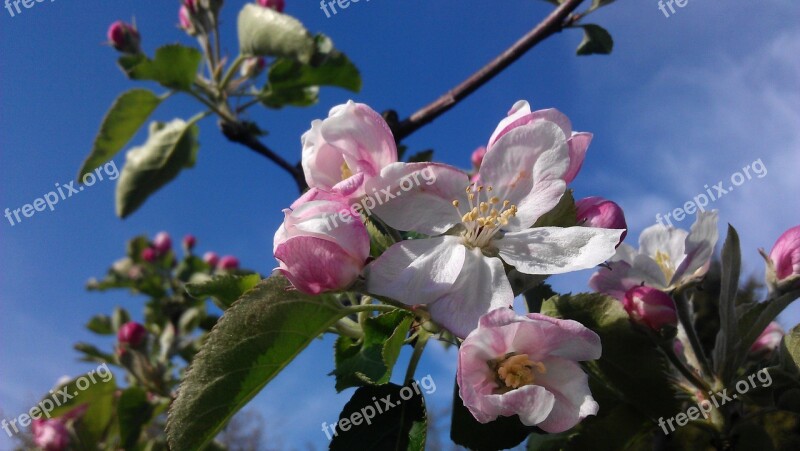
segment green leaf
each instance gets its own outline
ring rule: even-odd
[[[225,310],[230,307],[233,303],[245,293],[256,286],[262,280],[259,274],[251,274],[246,276],[230,275],[220,275],[204,282],[194,283],[190,283],[186,285],[186,289],[190,296],[199,299],[212,298],[214,302],[220,309]]]
[[[177,176],[183,168],[193,167],[198,149],[197,138],[199,131],[195,124],[199,116],[187,122],[177,118],[168,123],[155,122],[151,123],[148,139],[143,145],[132,149],[127,153],[125,165],[122,170],[116,186],[116,207],[118,216],[125,218],[141,206],[148,197]]]
[[[192,87],[200,67],[203,55],[196,49],[176,44],[172,44],[158,48],[152,61],[143,54],[129,55],[123,55],[118,61],[120,66],[129,78],[136,80],[144,80],[155,81],[167,88],[186,91]]]
[[[249,2],[241,10],[238,17],[238,34],[240,46],[240,51],[243,55],[256,56],[268,56],[292,59],[304,64],[309,63],[314,53],[315,47],[314,39],[305,28],[302,23],[293,17]]]
[[[739,318],[738,325],[738,335],[741,337],[739,359],[736,365],[733,365],[734,369],[744,360],[746,353],[758,337],[775,318],[793,302],[800,297],[800,289],[798,289],[781,295],[777,298],[770,299],[763,302],[745,305],[740,307],[737,312]]]
[[[364,338],[357,340],[343,335],[338,338],[335,346],[336,352],[336,369],[332,372],[336,377],[336,390],[341,391],[349,387],[360,386],[367,384],[376,385],[384,384],[388,382],[414,316],[402,309],[391,312],[368,318],[363,323]]]
[[[154,410],[152,405],[148,402],[146,393],[142,388],[132,387],[123,391],[119,398],[117,409],[117,413],[119,425],[120,437],[123,449],[128,450],[136,449],[136,445],[143,428],[151,419]]]
[[[571,227],[577,225],[577,210],[572,189],[568,189],[561,198],[556,206],[550,211],[540,217],[532,227]]]
[[[609,33],[603,28],[594,24],[589,24],[585,25],[580,25],[580,27],[584,28],[584,37],[577,49],[577,55],[606,54],[611,54],[613,47],[613,39]]]
[[[601,7],[605,6],[614,2],[616,0],[592,0],[592,5],[590,9],[591,10],[595,10]]]
[[[370,238],[370,255],[375,258],[379,257],[381,254],[395,243],[394,239],[390,235],[386,233],[382,226],[372,218],[367,217],[365,220],[365,224]]]
[[[717,336],[713,353],[716,370],[720,375],[724,384],[729,384],[735,370],[735,366],[738,362],[737,354],[741,352],[738,339],[738,328],[736,310],[736,302],[741,266],[741,254],[738,234],[734,228],[729,225],[727,237],[722,250],[722,266],[721,283],[719,299],[720,329]]]
[[[114,362],[115,360],[113,355],[103,352],[93,345],[87,343],[79,342],[72,347],[85,355],[81,359],[82,361],[103,363]]]
[[[330,432],[331,424],[328,432],[332,437],[329,450],[333,451],[370,450],[380,451],[389,450],[424,450],[424,433],[427,420],[423,394],[415,384],[401,386],[390,383],[386,385],[359,387],[344,407],[334,432]],[[389,401],[387,405],[383,400]]]
[[[408,163],[421,162],[428,162],[432,161],[434,151],[431,149],[427,149],[410,156],[408,159]]]
[[[548,283],[541,283],[535,287],[524,292],[523,295],[529,312],[534,313],[540,313],[543,302],[557,295],[557,294]]]
[[[588,363],[586,367],[607,384],[609,389],[625,397],[620,400],[629,403],[650,418],[669,417],[674,416],[679,409],[668,373],[669,364],[666,358],[660,351],[646,336],[633,327],[628,315],[618,300],[601,294],[580,294],[572,296],[563,296],[551,298],[543,304],[542,313],[550,316],[578,321],[599,335],[603,346],[602,356],[599,360]]]
[[[112,315],[112,325],[114,332],[118,331],[121,326],[131,320],[129,313],[123,308],[119,307],[115,307],[114,311]]]
[[[124,93],[115,100],[102,122],[91,151],[79,171],[78,178],[79,182],[83,180],[83,177],[114,157],[115,154],[125,146],[164,99],[157,96],[151,91],[144,89],[134,89]]]
[[[459,388],[457,382],[454,386],[453,404],[450,437],[454,443],[470,449],[481,450],[495,450],[512,448],[523,442],[527,436],[538,428],[524,425],[520,420],[518,415],[508,416],[502,416],[488,423],[479,423],[464,405],[459,393]]]
[[[46,396],[39,404],[44,407],[55,404],[59,404],[49,413],[53,417],[61,417],[82,406],[86,406],[86,410],[80,418],[78,434],[84,443],[99,443],[113,416],[114,395],[117,388],[114,377],[108,367],[104,364],[86,374],[76,378],[52,390],[55,394]]]
[[[800,375],[800,324],[784,336],[781,346],[781,362],[782,366],[787,368],[794,372],[795,374]]]
[[[115,333],[110,316],[100,314],[95,316],[90,319],[90,321],[86,324],[86,328],[93,332],[97,334],[104,335],[112,335]]]
[[[332,44],[322,46],[318,44],[316,48],[324,47],[326,50],[318,50],[315,56],[316,61],[305,64],[290,58],[280,58],[271,65],[268,77],[270,89],[274,91],[283,91],[295,88],[314,86],[337,86],[355,92],[360,91],[362,83],[359,72],[353,63],[341,52],[332,48]],[[326,36],[319,35],[316,40],[329,40]]]
[[[289,283],[283,276],[272,276],[245,294],[228,309],[208,336],[202,349],[195,357],[181,384],[178,396],[171,406],[167,427],[168,441],[172,449],[197,449],[208,442],[220,431],[230,418],[250,400],[313,340],[346,314],[345,310],[327,301],[325,296],[312,297],[289,289]]]

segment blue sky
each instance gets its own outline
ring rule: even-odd
[[[800,158],[800,8],[791,0],[710,2],[693,0],[668,19],[658,10],[656,0],[620,1],[587,18],[609,29],[616,43],[613,56],[574,57],[581,33],[574,29],[551,38],[459,106],[406,141],[412,151],[433,147],[437,160],[466,167],[472,150],[486,141],[499,120],[517,99],[528,99],[534,108],[556,107],[570,116],[575,129],[595,133],[583,171],[573,185],[578,197],[600,195],[617,201],[626,210],[633,244],[640,231],[655,222],[655,215],[675,208],[751,163],[760,158],[768,172],[763,178],[753,178],[711,205],[720,211],[720,231],[730,221],[742,235],[746,272],[763,272],[756,248],[769,248],[782,231],[800,222],[797,212]],[[237,255],[246,266],[267,274],[276,265],[271,255],[272,236],[283,216],[279,212],[297,196],[290,178],[260,156],[226,141],[209,118],[200,123],[201,149],[196,167],[183,173],[124,222],[113,215],[114,182],[104,181],[16,225],[0,224],[0,408],[7,419],[25,411],[64,374],[77,375],[93,367],[77,362],[73,342],[95,340],[82,326],[93,313],[110,312],[117,304],[139,313],[142,300],[125,294],[88,294],[83,287],[89,277],[102,275],[109,264],[121,256],[126,238],[166,230],[176,238],[191,232],[199,238],[199,249]],[[135,17],[148,54],[165,42],[193,43],[176,28],[178,1],[148,0],[107,2],[103,0],[40,2],[13,18],[0,9],[0,123],[0,208],[16,208],[73,179],[92,142],[102,116],[118,93],[133,86],[115,66],[115,51],[102,44],[109,22]],[[357,95],[334,89],[324,90],[317,107],[282,111],[252,110],[251,117],[271,133],[264,141],[292,161],[300,158],[299,138],[313,119],[326,116],[329,108],[350,98],[382,110],[393,107],[404,117],[445,92],[520,37],[550,10],[551,4],[536,0],[360,2],[328,19],[315,1],[287,0],[287,11],[302,20],[310,30],[326,33],[361,69],[365,88]],[[328,444],[319,424],[333,421],[350,394],[335,395],[333,379],[324,375],[332,369],[331,339],[315,342],[255,399],[252,406],[266,418],[266,435],[286,449],[322,449]],[[428,399],[434,414],[450,402],[456,355],[431,346],[417,375],[432,374],[438,389]],[[224,47],[230,55],[236,51],[235,16],[244,1],[227,0],[223,15]],[[156,119],[189,118],[198,108],[191,100],[174,97],[156,112]],[[561,291],[584,291],[589,272],[552,279]],[[800,314],[797,304],[782,319],[783,326],[795,325]],[[5,434],[0,434],[0,450],[10,446]]]

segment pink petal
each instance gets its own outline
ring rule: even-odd
[[[549,433],[558,433],[571,429],[587,416],[597,414],[599,406],[592,397],[588,384],[588,378],[579,365],[571,361],[559,358],[554,358],[544,362],[547,369],[546,374],[537,375],[536,383],[542,385],[555,396],[555,402],[552,411],[545,421],[539,423],[538,427]]]
[[[298,290],[313,295],[326,291],[335,290],[345,288],[355,281],[363,267],[364,261],[353,258],[334,242],[308,236],[299,236],[289,239],[276,247],[275,256],[281,263],[278,270],[283,273]]]
[[[564,177],[565,182],[568,184],[574,180],[581,168],[585,159],[585,155],[593,136],[591,133],[585,132],[579,132],[573,134],[568,140],[570,162],[568,170]]]

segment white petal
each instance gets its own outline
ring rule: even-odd
[[[684,230],[672,227],[667,227],[660,224],[656,224],[645,229],[641,234],[639,239],[640,253],[646,255],[655,261],[659,252],[669,257],[669,261],[674,270],[678,266],[684,255],[686,237],[689,233]]]
[[[680,264],[673,277],[671,283],[675,283],[685,275],[690,276],[696,273],[699,269],[704,268],[711,258],[716,243],[718,239],[717,214],[716,210],[711,212],[698,212],[696,222],[692,225],[691,230],[685,241],[685,250],[686,256]]]
[[[565,192],[566,184],[563,178],[568,169],[569,163],[568,145],[564,133],[557,124],[547,121],[539,121],[512,129],[503,135],[486,155],[479,171],[482,184],[493,186],[493,195],[498,197],[501,201],[507,200],[518,207],[517,217],[510,219],[509,229],[516,230],[529,227],[542,215],[553,209]]]
[[[467,174],[456,168],[447,165],[434,163],[405,163],[399,162],[387,166],[381,170],[381,174],[367,182],[365,192],[367,197],[360,202],[363,206],[371,208],[375,214],[393,228],[405,231],[414,231],[428,235],[437,235],[443,233],[461,221],[461,217],[453,204],[453,200],[459,200],[463,211],[466,199],[465,188],[470,184]]]
[[[593,267],[605,261],[616,253],[615,247],[623,230],[580,227],[561,228],[555,227],[542,227],[508,233],[500,239],[493,241],[499,250],[500,257],[519,271],[528,274],[559,274]]]
[[[431,317],[438,323],[442,325],[459,337],[464,338],[473,330],[478,327],[481,316],[492,310],[501,308],[508,309],[513,305],[513,292],[505,273],[502,261],[497,258],[486,257],[477,249],[467,250],[461,273],[449,292],[430,305]]]
[[[525,100],[519,100],[510,109],[506,118],[502,119],[491,136],[487,148],[488,150],[492,146],[502,132],[505,132],[507,128],[515,122],[523,118],[531,113],[530,104]]]
[[[425,304],[435,301],[451,291],[463,267],[466,249],[455,236],[444,236],[429,239],[411,240],[403,241],[392,246],[366,268],[367,288],[370,293],[391,298],[408,305]]]
[[[555,403],[551,412],[547,419],[537,426],[549,433],[557,433],[565,431],[573,427],[588,415],[595,415],[599,409],[599,405],[593,398],[588,385],[588,378],[579,365],[574,362],[559,358],[554,358],[544,362],[547,369],[545,374],[537,375],[535,383],[542,385],[555,396]]]

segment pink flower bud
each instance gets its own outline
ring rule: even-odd
[[[143,260],[150,263],[154,262],[156,260],[157,254],[155,250],[151,247],[147,247],[141,251],[141,256],[142,260]]]
[[[137,54],[141,52],[140,47],[141,38],[137,30],[133,26],[122,21],[116,21],[110,25],[107,33],[109,44],[111,45],[117,50],[124,53]]]
[[[117,334],[118,342],[121,344],[126,344],[134,348],[138,347],[143,343],[147,336],[147,330],[139,323],[131,321],[124,324],[120,327]]]
[[[219,256],[214,252],[209,251],[205,253],[203,257],[203,261],[212,267],[216,267],[219,261]]]
[[[784,332],[779,323],[772,321],[767,327],[758,337],[749,350],[750,354],[754,356],[762,356],[771,352],[778,348],[784,335]]]
[[[221,270],[233,270],[239,268],[239,260],[233,256],[228,255],[222,257],[217,264],[217,268]]]
[[[191,250],[195,247],[196,243],[196,237],[190,234],[186,235],[183,239],[183,244],[184,248],[188,250]]]
[[[184,30],[191,35],[195,35],[195,29],[191,19],[191,14],[189,8],[185,5],[181,5],[178,16],[179,18],[179,27]]]
[[[273,9],[279,12],[283,12],[285,7],[285,0],[257,0],[257,2],[260,6]]]
[[[69,434],[64,423],[59,418],[49,419],[37,418],[32,421],[31,427],[34,443],[40,448],[45,451],[62,451],[66,450],[69,444]]]
[[[622,301],[623,306],[633,320],[644,324],[655,330],[659,330],[665,326],[670,326],[677,327],[677,314],[674,302],[670,296],[663,292],[654,288],[645,286],[637,286],[627,291]]]
[[[576,202],[578,224],[586,227],[616,229],[626,229],[621,236],[620,243],[622,242],[627,234],[627,226],[623,210],[615,203],[600,197],[595,196],[582,199]]]
[[[471,156],[471,161],[475,169],[481,168],[480,167],[483,159],[486,153],[486,148],[482,146],[474,150]]]
[[[313,200],[301,204],[295,203],[292,209],[284,209],[285,221],[275,234],[273,251],[280,264],[278,270],[286,276],[295,288],[305,293],[314,294],[345,288],[354,282],[361,273],[369,253],[370,242],[368,233],[358,214],[350,210],[345,203],[334,200]]]
[[[778,282],[782,281],[793,276],[800,276],[800,224],[787,230],[776,241],[769,255],[771,261],[774,266],[775,274]]]
[[[153,241],[153,247],[159,255],[163,255],[169,252],[171,249],[172,244],[170,236],[167,232],[158,232]]]

